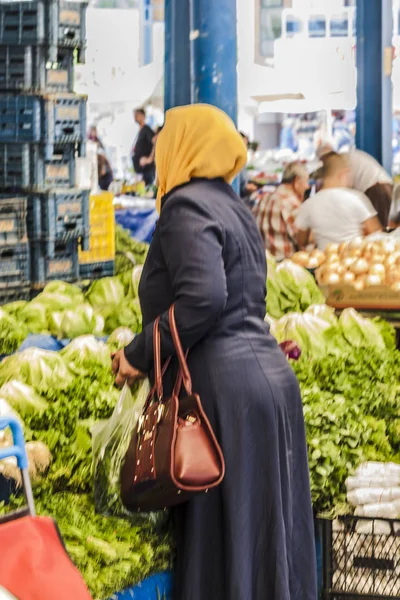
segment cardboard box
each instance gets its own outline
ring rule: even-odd
[[[400,293],[384,286],[373,286],[360,291],[355,290],[353,286],[339,284],[337,285],[321,286],[321,290],[325,296],[327,304],[337,309],[342,309],[350,307],[360,310],[393,310],[400,311]]]

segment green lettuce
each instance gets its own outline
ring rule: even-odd
[[[23,419],[27,416],[43,413],[48,407],[48,403],[36,393],[34,389],[30,386],[15,380],[9,382],[4,384],[0,389],[0,399],[4,400],[8,405],[12,407]]]
[[[107,341],[107,345],[112,353],[116,351],[125,347],[134,339],[135,335],[133,331],[128,327],[118,327],[112,332]]]
[[[15,352],[27,336],[28,331],[25,324],[19,322],[11,315],[4,310],[0,308],[0,355],[7,355]]]
[[[35,348],[28,348],[22,352],[13,355],[5,359],[0,365],[0,385],[13,380],[17,380],[33,387],[38,392],[46,391],[50,389],[55,391],[64,389],[70,385],[72,381],[72,375],[67,366],[63,358],[59,353]]]
[[[377,324],[370,319],[362,317],[362,315],[352,308],[347,308],[340,314],[339,322],[343,335],[349,344],[355,348],[373,348],[377,350],[385,350],[386,346],[385,341],[382,335],[381,330]]]

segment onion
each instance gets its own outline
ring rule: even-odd
[[[326,260],[326,256],[324,252],[318,249],[315,249],[315,250],[311,252],[311,258],[315,258],[317,259],[319,264],[323,264]]]
[[[342,278],[342,279],[344,283],[352,283],[355,281],[355,277],[354,273],[350,272],[345,272]]]
[[[365,280],[365,285],[368,287],[373,286],[377,286],[382,284],[382,279],[379,275],[375,274],[368,274]]]
[[[328,255],[337,254],[339,249],[339,245],[334,243],[331,243],[326,246],[325,251],[326,255]]]
[[[354,288],[358,291],[360,291],[364,290],[365,286],[365,276],[360,276],[358,277],[357,277],[353,284]]]
[[[382,253],[378,254],[373,254],[371,260],[374,263],[382,263],[384,262],[386,257],[384,257],[386,256]]]
[[[296,263],[301,266],[306,267],[308,263],[309,259],[309,255],[307,252],[301,251],[300,252],[296,252],[292,257],[292,261]]]
[[[368,262],[364,259],[361,258],[357,260],[350,267],[352,272],[356,275],[360,275],[364,274],[368,272],[369,266]]]
[[[347,268],[351,267],[351,266],[356,260],[356,258],[352,257],[347,257],[342,259],[342,265],[346,267]]]
[[[399,272],[396,268],[390,267],[386,271],[386,279],[385,279],[387,284],[390,285],[399,281],[400,281],[400,274]]]
[[[343,275],[346,271],[347,270],[345,266],[341,263],[339,263],[335,268],[335,272],[339,274],[339,275]]]
[[[345,254],[348,249],[348,244],[347,242],[343,242],[339,244],[339,248],[338,251],[340,255],[341,255]]]
[[[361,250],[363,248],[365,241],[362,237],[357,237],[350,241],[349,246],[352,249],[359,249]]]
[[[310,269],[315,269],[319,267],[320,265],[320,263],[317,257],[310,257],[310,258],[308,261],[307,268]]]
[[[392,290],[396,292],[400,292],[400,281],[398,281],[394,283],[391,286],[391,290]]]
[[[395,252],[386,257],[385,262],[386,265],[389,266],[397,264],[397,263],[400,259],[400,254],[399,252]]]
[[[362,250],[359,248],[352,248],[349,253],[349,256],[359,258],[357,257],[361,257],[362,253]]]
[[[382,279],[385,275],[386,271],[385,266],[381,263],[374,263],[376,264],[372,264],[369,270],[369,274],[374,275],[379,275]]]
[[[333,272],[332,272],[328,274],[327,275],[324,279],[324,283],[328,284],[329,285],[335,285],[339,283],[340,282],[340,278],[338,274]]]
[[[389,255],[396,251],[396,243],[392,240],[384,240],[381,242],[381,246],[382,250],[384,253]]]

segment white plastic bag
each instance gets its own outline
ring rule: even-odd
[[[382,504],[369,504],[362,506],[357,507],[355,514],[356,516],[374,518],[379,518],[396,519],[400,517],[400,499],[390,503]]]
[[[92,434],[94,489],[96,510],[101,513],[115,516],[126,512],[122,505],[120,498],[120,475],[122,464],[129,446],[134,429],[141,414],[150,389],[148,380],[144,380],[141,384],[135,399],[129,387],[125,384],[113,413],[109,420],[101,422],[95,426]]]
[[[352,506],[356,506],[368,504],[390,503],[392,501],[400,499],[400,487],[395,487],[391,488],[363,488],[350,491],[347,495],[347,500]]]

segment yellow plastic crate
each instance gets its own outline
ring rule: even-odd
[[[113,203],[114,195],[110,192],[101,192],[101,193],[90,196],[89,207],[90,246],[88,251],[79,251],[79,264],[85,264],[115,260],[115,216]]]

